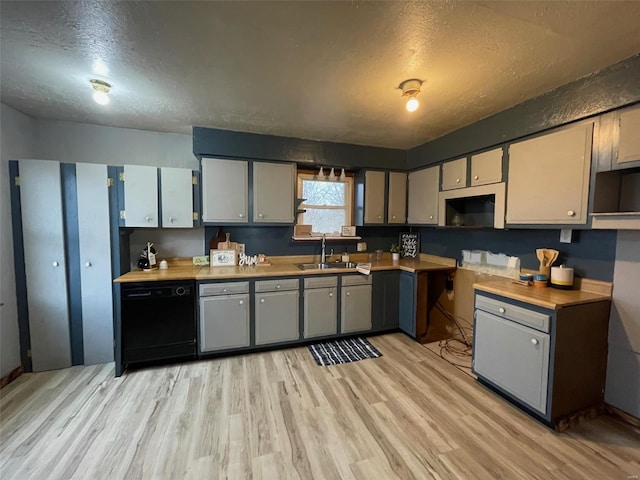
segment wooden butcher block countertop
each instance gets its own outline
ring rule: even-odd
[[[282,256],[280,257],[270,257],[271,265],[265,266],[246,266],[224,267],[196,266],[191,265],[191,259],[168,259],[169,268],[165,270],[154,269],[150,271],[134,270],[116,278],[113,282],[120,283],[154,281],[197,280],[230,280],[244,278],[249,278],[327,274],[335,274],[356,272],[356,268],[343,268],[316,270],[301,270],[297,264],[319,262],[318,258],[313,256]],[[429,271],[441,271],[456,270],[456,260],[421,254],[420,259],[404,259],[392,262],[390,254],[386,253],[381,260],[369,259],[367,254],[350,255],[350,262],[371,263],[371,271],[394,270],[401,270],[410,272]]]
[[[486,282],[474,284],[474,289],[503,296],[512,299],[553,310],[558,310],[564,307],[607,300],[611,299],[612,283],[583,279],[576,282],[578,289],[570,290],[562,290],[551,287],[542,288],[517,284],[510,280],[511,279],[492,279]]]

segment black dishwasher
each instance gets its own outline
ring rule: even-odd
[[[123,366],[138,363],[183,358],[196,358],[196,323],[195,312],[196,304],[194,281],[173,281],[171,282],[146,282],[121,284],[121,301],[122,351]]]

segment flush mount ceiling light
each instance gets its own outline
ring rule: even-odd
[[[421,92],[420,88],[423,82],[422,80],[416,79],[409,79],[400,83],[398,88],[402,89],[402,96],[407,98],[406,108],[410,113],[418,109],[419,103],[416,97]]]
[[[108,95],[111,89],[111,85],[104,81],[96,79],[89,79],[90,83],[94,91],[93,96],[94,101],[100,105],[104,105],[108,104],[110,100]]]

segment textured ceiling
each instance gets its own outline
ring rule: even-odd
[[[445,2],[112,2],[1,2],[0,89],[2,101],[32,116],[142,129],[186,133],[193,125],[311,139],[400,148],[419,145],[640,52],[640,2],[523,1]],[[419,111],[407,113],[398,86],[401,81],[413,77],[424,80]],[[88,78],[102,78],[113,84],[111,105],[102,108],[92,101]]]

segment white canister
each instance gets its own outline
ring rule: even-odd
[[[551,286],[557,288],[566,289],[570,289],[573,287],[574,277],[574,269],[566,267],[562,265],[560,267],[551,267]]]

